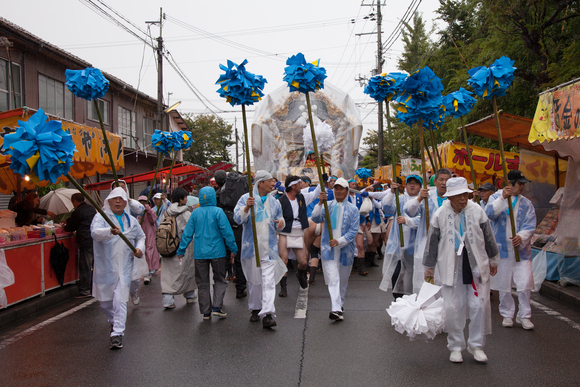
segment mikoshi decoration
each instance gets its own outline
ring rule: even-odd
[[[401,85],[408,75],[401,73],[393,72],[393,73],[377,75],[371,78],[363,91],[380,104],[384,101],[386,106],[385,119],[386,117],[388,131],[389,141],[391,145],[391,160],[392,170],[396,172],[396,160],[394,147],[391,127],[389,102],[401,93]],[[400,201],[399,202],[398,188],[396,195],[395,193],[397,217],[401,216]],[[400,247],[404,247],[404,238],[402,224],[399,224]],[[393,181],[395,181],[395,173],[393,173]]]
[[[216,91],[229,103],[233,106],[241,105],[242,110],[244,133],[246,162],[247,166],[247,174],[249,190],[249,197],[253,197],[252,176],[251,172],[250,155],[246,114],[245,105],[252,105],[256,102],[260,101],[263,94],[262,90],[267,82],[263,76],[254,74],[246,71],[245,65],[249,62],[245,60],[238,65],[228,59],[227,66],[220,64],[220,68],[226,73],[221,75],[216,83],[221,87]],[[260,261],[256,226],[254,205],[250,209],[256,262],[256,266],[260,268]]]
[[[475,98],[471,97],[472,93],[462,88],[447,95],[443,98],[446,114],[455,118],[461,118],[461,125],[466,146],[469,164],[470,165],[472,180],[474,187],[476,192],[478,188],[471,153],[469,146],[468,140],[463,118],[464,115],[468,114],[475,104],[477,102]],[[477,202],[480,203],[480,199],[477,195]]]
[[[367,180],[371,175],[372,173],[371,169],[365,168],[360,168],[356,170],[355,173],[359,178],[363,180]]]
[[[109,86],[109,81],[103,75],[99,69],[89,67],[83,70],[65,70],[66,81],[65,85],[76,96],[93,102],[98,118],[102,132],[105,149],[109,157],[110,165],[115,182],[117,188],[119,185],[117,173],[114,164],[114,159],[110,147],[106,131],[104,127],[102,116],[98,104],[98,99],[103,97],[107,93]]]
[[[288,83],[289,88],[291,92],[297,91],[305,94],[314,153],[321,188],[321,192],[326,193],[323,179],[323,175],[317,143],[317,140],[313,120],[311,104],[309,96],[309,92],[314,92],[324,88],[324,79],[327,77],[325,68],[319,66],[319,59],[311,63],[307,63],[303,54],[299,53],[287,59],[286,63],[285,72],[283,80]],[[328,230],[329,236],[329,240],[333,240],[332,230],[327,202],[323,202]]]
[[[10,168],[22,176],[28,175],[34,182],[49,181],[52,185],[63,175],[85,196],[111,227],[117,227],[106,215],[101,208],[73,177],[69,172],[73,162],[73,156],[77,150],[70,133],[62,129],[62,122],[55,120],[47,121],[47,117],[41,108],[27,122],[19,121],[15,132],[5,135],[2,151],[10,156],[11,163]],[[123,234],[118,234],[135,253],[135,248]]]
[[[471,78],[466,82],[472,87],[478,96],[487,100],[492,99],[497,131],[503,170],[504,175],[503,186],[507,186],[507,178],[508,174],[506,161],[505,159],[503,142],[497,106],[496,97],[506,95],[506,91],[509,87],[514,78],[515,67],[513,67],[514,61],[503,55],[493,63],[489,68],[482,66],[471,69],[467,71]],[[515,237],[516,233],[511,196],[508,196],[508,205],[512,231],[512,236]],[[516,262],[520,261],[518,249],[514,249]]]
[[[428,182],[426,177],[425,158],[424,154],[425,150],[424,137],[423,132],[424,128],[429,128],[429,123],[436,123],[440,122],[442,106],[443,102],[441,92],[444,88],[440,80],[428,66],[419,70],[407,77],[401,86],[402,91],[397,100],[399,103],[397,117],[401,121],[410,126],[417,124],[419,130],[422,166],[423,187],[427,189]],[[429,214],[428,201],[425,200],[425,217],[427,232],[429,228]]]

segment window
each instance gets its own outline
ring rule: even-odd
[[[20,65],[13,63],[11,67],[8,61],[0,59],[0,111],[4,111],[22,107],[21,82],[21,74]]]
[[[110,106],[109,102],[101,99],[97,99],[97,103],[99,108],[104,125],[110,125]],[[88,114],[87,119],[94,121],[99,122],[97,111],[95,105],[93,101],[88,101]]]
[[[73,95],[63,83],[43,75],[39,73],[39,107],[47,113],[55,116],[72,120],[74,119]]]
[[[138,137],[136,125],[136,114],[125,108],[118,106],[118,131],[120,135],[124,138],[123,143],[124,148],[136,149],[136,143],[135,139]]]
[[[143,151],[146,148],[147,153],[148,152],[153,151],[151,147],[147,148],[151,143],[151,138],[154,133],[154,127],[155,121],[152,119],[145,117],[143,117],[143,134],[141,144],[140,146]]]

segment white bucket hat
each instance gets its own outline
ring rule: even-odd
[[[345,178],[340,178],[338,179],[337,179],[334,185],[337,186],[335,185],[341,186],[347,189],[349,188],[349,185]]]
[[[457,177],[455,178],[451,178],[447,180],[446,185],[447,192],[442,196],[446,197],[450,197],[458,195],[465,193],[469,193],[474,192],[469,189],[466,179],[462,177]]]

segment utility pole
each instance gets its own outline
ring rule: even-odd
[[[158,44],[157,49],[157,67],[158,73],[157,114],[157,128],[163,131],[164,127],[163,97],[163,48],[162,27],[164,15],[160,7],[160,16],[158,21],[146,21],[147,24],[158,24],[160,32],[159,31],[159,36],[157,39]]]
[[[373,70],[373,76],[382,74],[383,55],[382,40],[382,23],[381,0],[377,0],[377,3],[365,4],[361,4],[361,6],[366,6],[377,7],[376,19],[377,25],[377,60],[376,69]],[[383,134],[383,106],[382,102],[378,102],[378,128],[377,132],[378,136],[378,166],[382,167],[384,164],[383,147],[384,149]],[[371,13],[371,20],[374,20],[375,15]],[[373,33],[363,33],[358,35],[375,34]],[[359,83],[362,79],[358,79]]]

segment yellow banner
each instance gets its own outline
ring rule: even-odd
[[[568,139],[574,137],[580,137],[580,82],[564,87],[551,93],[545,93],[540,96],[532,125],[528,139],[530,143],[547,141],[549,142],[561,139]]]

